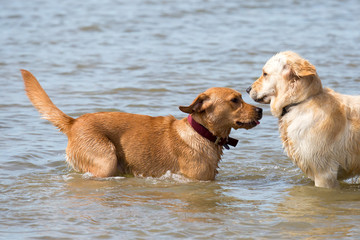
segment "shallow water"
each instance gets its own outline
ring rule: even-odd
[[[173,115],[179,119],[186,116],[177,109],[179,105],[189,104],[197,94],[210,87],[218,86],[235,88],[243,93],[245,101],[255,104],[244,91],[260,74],[263,63],[276,52],[290,49],[299,53],[315,65],[324,85],[343,93],[359,95],[360,71],[360,2],[356,0],[304,1],[188,1],[118,1],[114,0],[77,2],[71,1],[2,1],[0,11],[0,151],[0,239],[175,239],[179,238],[200,239],[226,238],[231,239],[353,239],[360,236],[360,186],[350,180],[342,184],[341,190],[317,189],[284,154],[278,134],[276,119],[270,115],[269,106],[263,105],[264,117],[259,126],[249,131],[240,129],[231,135],[240,140],[238,147],[225,152],[216,181],[210,182],[194,182],[169,173],[158,179],[148,178],[121,178],[95,179],[86,174],[75,173],[65,165],[66,138],[45,120],[41,120],[25,95],[19,69],[31,70],[60,109],[74,117],[88,112],[107,111],[121,111],[154,115]]]

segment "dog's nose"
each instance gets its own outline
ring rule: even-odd
[[[260,108],[256,107],[255,111],[257,112],[259,117],[262,118],[262,112],[263,112],[262,108]]]
[[[247,88],[246,91],[248,94],[249,94],[252,88],[251,86]]]

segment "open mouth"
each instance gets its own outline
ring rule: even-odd
[[[261,123],[257,120],[249,122],[243,123],[245,122],[236,121],[237,126],[240,128],[244,128],[249,129],[254,127],[260,124]]]

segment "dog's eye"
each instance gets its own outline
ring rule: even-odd
[[[237,98],[233,98],[230,100],[234,103],[238,103],[239,101],[239,99]]]
[[[266,77],[268,74],[265,72],[263,72],[263,76]]]

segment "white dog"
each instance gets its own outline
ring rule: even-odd
[[[263,75],[257,79],[247,91],[254,100],[260,103],[270,104],[272,114],[279,119],[279,129],[282,141],[287,154],[300,169],[310,178],[315,181],[315,186],[333,188],[340,186],[338,180],[350,178],[360,174],[360,96],[352,96],[339,94],[328,88],[323,88],[314,66],[294,52],[287,51],[279,53],[269,59],[263,68]]]

